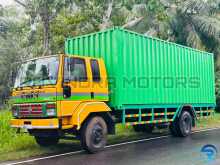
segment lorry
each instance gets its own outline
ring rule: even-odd
[[[30,135],[34,136],[37,143],[41,146],[48,146],[57,144],[61,138],[75,137],[81,141],[82,148],[92,153],[98,152],[104,148],[107,142],[107,134],[115,134],[115,124],[120,123],[126,126],[132,126],[136,132],[151,132],[155,127],[160,128],[168,127],[173,135],[179,137],[186,137],[190,135],[193,127],[196,125],[196,120],[200,118],[207,118],[213,115],[215,107],[214,68],[213,54],[191,48],[174,43],[143,35],[119,27],[115,27],[107,30],[66,39],[65,44],[65,54],[40,57],[25,61],[19,66],[11,98],[13,104],[12,109],[13,118],[11,121],[11,126],[19,129],[26,129]]]

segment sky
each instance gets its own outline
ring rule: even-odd
[[[14,4],[16,3],[12,0],[0,0],[0,4],[4,6],[8,6],[9,5]]]

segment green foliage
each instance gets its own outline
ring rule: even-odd
[[[92,32],[99,30],[96,23],[89,23],[90,19],[90,13],[79,14],[81,13],[79,12],[78,12],[73,15],[66,13],[62,12],[51,24],[51,44],[52,52],[55,53],[64,53],[64,44],[65,38],[72,36],[75,36]]]
[[[38,22],[41,23],[43,30],[42,40],[41,40],[43,44],[42,45],[43,49],[41,51],[43,55],[47,55],[51,53],[50,44],[50,23],[59,13],[62,9],[66,7],[70,4],[71,0],[67,0],[63,1],[59,0],[46,0],[48,1],[42,0],[28,0],[24,1],[16,0],[16,2],[26,9],[25,10],[25,11],[28,16],[30,16],[30,22],[32,27],[36,26],[36,21],[40,21]],[[32,36],[35,30],[35,29],[30,29],[32,30],[31,34]],[[40,40],[35,40],[35,42],[39,41]],[[31,36],[32,39],[35,37]]]
[[[165,10],[164,6],[159,2],[161,1],[153,0],[149,0],[147,4],[147,8],[151,13],[156,14],[157,19],[160,21],[166,20],[168,18],[166,12],[165,14]]]
[[[120,8],[115,8],[115,9],[111,16],[111,20],[114,26],[121,26],[125,24],[126,22],[127,14],[130,12],[124,7]]]
[[[136,4],[145,4],[149,1],[147,0],[123,0],[122,3],[128,10],[132,10],[133,6]]]
[[[18,134],[16,133],[16,129],[11,128],[9,124],[12,117],[11,116],[11,112],[7,110],[3,110],[5,111],[0,112],[0,140],[1,138],[0,147],[0,155],[4,153],[5,153],[16,150],[21,150],[37,145],[34,143],[34,139],[26,134]]]
[[[0,106],[8,96],[10,91],[11,86],[12,86],[11,75],[12,69],[16,67],[15,62],[19,62],[26,54],[22,48],[25,44],[26,40],[24,36],[26,36],[26,31],[27,29],[24,21],[22,20],[23,21],[12,20],[12,18],[18,14],[15,8],[7,8],[5,9],[4,9],[2,17],[0,17],[0,19],[4,20],[6,26],[8,27],[1,33],[0,34],[0,77],[1,75],[0,84]]]

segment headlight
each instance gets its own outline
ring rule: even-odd
[[[47,116],[55,116],[56,114],[55,109],[47,109]]]
[[[48,103],[46,106],[47,117],[48,116],[56,116],[56,104],[52,103]]]

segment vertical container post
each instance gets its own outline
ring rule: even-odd
[[[168,118],[167,113],[167,108],[165,108],[165,120],[167,121]]]
[[[151,108],[151,120],[153,123],[154,119],[154,108]]]
[[[121,110],[123,111],[122,118],[122,124],[125,124],[126,123],[126,119],[124,118],[126,118],[125,109]]]
[[[138,118],[139,124],[142,120],[142,116],[140,115],[142,115],[141,110],[141,108],[139,108],[139,114]]]

